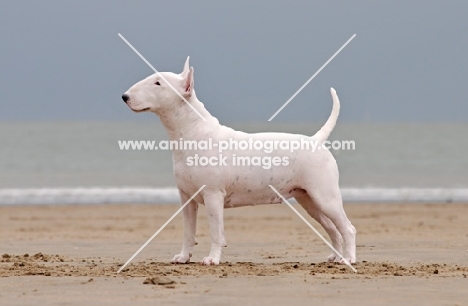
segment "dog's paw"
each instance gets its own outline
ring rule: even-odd
[[[340,262],[341,260],[341,258],[334,253],[333,253],[329,255],[327,259],[328,262]]]
[[[341,258],[334,253],[329,256],[328,255],[327,261],[329,262],[333,262],[338,263],[345,264],[345,260],[342,258]],[[347,262],[351,264],[356,263],[356,258],[346,257]]]
[[[190,256],[191,258],[192,254],[187,254],[189,255],[183,254],[182,253],[174,256],[171,262],[172,263],[176,264],[180,264],[189,263],[190,261]]]
[[[346,260],[348,263],[352,264],[356,263],[356,259],[354,258],[347,257]],[[342,257],[339,261],[340,263],[345,264],[344,258],[343,260]]]
[[[207,256],[209,257],[204,257],[204,258],[201,263],[203,265],[219,265],[220,261],[220,258],[211,257]]]

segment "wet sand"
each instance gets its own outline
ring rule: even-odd
[[[325,244],[285,205],[249,207],[225,210],[225,228],[228,245],[225,249],[221,265],[206,267],[197,263],[209,252],[209,232],[204,207],[200,208],[197,242],[191,265],[173,265],[168,262],[180,249],[182,238],[182,221],[180,215],[135,258],[121,274],[115,274],[119,268],[179,207],[171,205],[0,206],[0,305],[42,304],[47,305],[127,305],[131,304],[152,305],[257,305],[262,302],[271,305],[309,305],[315,303],[330,305],[389,305],[394,304],[465,305],[468,300],[468,205],[444,204],[417,205],[413,204],[347,204],[345,210],[358,231],[356,274],[344,265],[324,263],[330,252]],[[318,224],[313,221],[314,226],[324,233]]]

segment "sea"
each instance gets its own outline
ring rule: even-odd
[[[0,204],[116,203],[121,202],[178,202],[173,174],[171,151],[119,150],[118,140],[167,140],[167,134],[159,121],[149,122],[0,122]],[[330,140],[353,140],[356,149],[332,151],[340,170],[340,183],[345,201],[423,201],[468,202],[468,123],[339,123],[331,135]],[[285,132],[312,135],[320,128],[320,124],[300,123],[229,123],[231,127],[248,132]]]

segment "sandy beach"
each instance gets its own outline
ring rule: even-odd
[[[112,205],[0,206],[0,305],[40,304],[45,305],[176,305],[180,304],[201,305],[257,305],[262,302],[271,305],[344,305],[408,305],[413,304],[436,305],[466,305],[468,298],[468,238],[467,205],[445,204],[416,205],[412,204],[349,204],[344,207],[358,231],[357,241],[358,273],[353,273],[347,266],[324,262],[331,250],[285,205],[258,206],[225,210],[225,227],[228,246],[225,250],[221,265],[206,267],[197,263],[209,252],[209,233],[204,207],[200,207],[197,244],[193,257],[193,263],[185,265],[173,265],[168,262],[180,249],[182,238],[182,221],[180,216],[173,220],[162,233],[147,246],[120,275],[115,272],[177,209],[177,205]],[[319,224],[312,222],[323,233]]]

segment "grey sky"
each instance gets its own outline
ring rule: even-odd
[[[329,87],[335,87],[342,101],[341,121],[467,121],[468,107],[466,89],[468,82],[468,2],[459,1],[181,1],[5,1],[1,5],[0,34],[0,93],[3,101],[0,120],[158,120],[150,114],[132,114],[120,99],[121,94],[131,85],[152,72],[116,34],[121,33],[160,71],[180,71],[188,54],[195,69],[195,86],[198,96],[212,113],[224,122],[265,121],[355,32],[358,36],[323,70],[321,74],[276,117],[273,121],[322,121],[328,116],[331,106]]]

